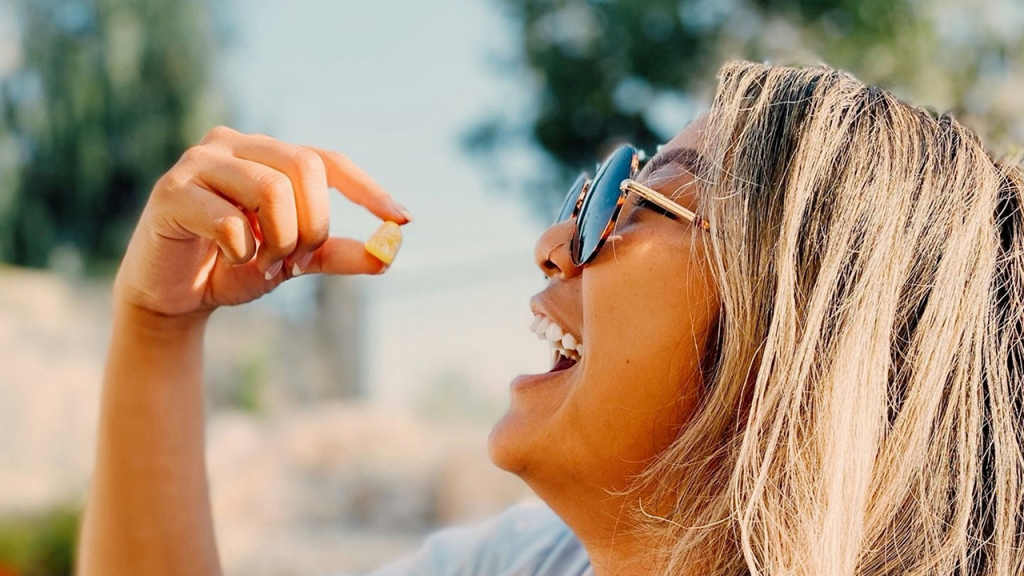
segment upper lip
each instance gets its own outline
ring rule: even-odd
[[[572,335],[578,342],[582,342],[582,335],[579,327],[572,324],[551,305],[550,298],[543,291],[533,296],[530,301],[530,308],[534,315],[540,315],[548,318],[557,324],[566,332]]]

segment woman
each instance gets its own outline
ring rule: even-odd
[[[711,111],[675,136],[638,175],[629,150],[617,152],[584,192],[570,191],[562,218],[542,234],[534,254],[550,285],[530,302],[538,325],[561,351],[552,373],[516,378],[509,411],[492,432],[488,445],[495,464],[522,477],[554,512],[516,507],[473,534],[461,528],[435,536],[419,554],[386,568],[387,574],[700,574],[831,575],[950,574],[1005,576],[1024,574],[1024,378],[1024,247],[1021,170],[992,162],[975,137],[949,116],[934,118],[836,70],[726,65]],[[219,570],[211,526],[202,452],[201,342],[204,323],[214,308],[256,298],[299,273],[379,273],[383,269],[356,241],[327,237],[326,185],[334,186],[381,218],[406,223],[409,215],[345,159],[334,154],[218,129],[158,182],[117,277],[115,326],[106,375],[97,467],[82,540],[82,574],[216,574]]]

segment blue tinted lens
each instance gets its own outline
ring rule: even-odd
[[[604,240],[603,236],[604,232],[614,216],[622,193],[620,187],[621,181],[631,178],[635,151],[632,146],[626,145],[617,149],[600,168],[593,181],[577,216],[577,225],[571,248],[571,252],[576,266],[586,264],[594,257]]]
[[[566,196],[562,206],[554,223],[560,223],[572,217],[581,191],[589,178],[588,174],[584,172],[574,182]]]

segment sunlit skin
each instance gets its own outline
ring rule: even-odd
[[[700,247],[693,247],[692,225],[647,208],[637,208],[631,194],[612,234],[620,238],[610,241],[593,261],[582,267],[573,266],[568,249],[576,221],[572,220],[551,226],[538,238],[534,259],[549,279],[548,287],[531,299],[531,308],[553,318],[570,333],[581,335],[586,350],[579,364],[537,380],[521,377],[512,383],[510,408],[488,438],[491,458],[499,467],[517,474],[562,517],[586,547],[597,574],[642,574],[656,568],[644,556],[645,543],[622,535],[624,506],[638,505],[607,493],[621,488],[676,437],[693,412],[701,389],[700,362],[719,304]],[[691,173],[670,165],[650,175],[645,168],[637,178],[691,210],[696,210]],[[700,117],[665,145],[659,154],[698,146],[705,120]]]
[[[387,267],[365,251],[362,240],[329,236],[329,186],[381,219],[405,225],[410,219],[408,212],[347,158],[335,152],[290,144],[266,136],[245,134],[218,127],[192,148],[156,183],[114,282],[113,325],[104,379],[95,468],[79,546],[77,573],[83,576],[172,575],[214,576],[221,573],[213,532],[204,457],[203,370],[203,336],[208,316],[219,306],[237,305],[256,299],[296,274],[380,274]]]
[[[370,178],[341,154],[219,128],[190,150],[156,183],[115,280],[112,331],[104,378],[95,468],[79,546],[77,573],[87,576],[188,574],[214,576],[221,573],[212,524],[204,456],[203,339],[207,319],[216,308],[255,300],[296,274],[380,274],[387,269],[355,239],[328,236],[330,186],[381,219],[406,224],[410,215]],[[548,229],[536,244],[536,260],[551,282],[530,304],[581,337],[587,349],[579,365],[541,380],[522,377],[513,384],[511,409],[491,433],[490,450],[495,463],[520,475],[564,519],[585,544],[598,576],[644,574],[652,568],[643,542],[614,538],[616,519],[627,502],[608,497],[606,490],[624,488],[629,478],[674,438],[692,412],[700,387],[699,360],[717,304],[700,257],[692,253],[691,225],[627,203],[612,242],[583,270],[571,265],[567,249],[573,225],[570,221]],[[638,178],[693,210],[686,172],[671,168]],[[700,134],[697,124],[681,132],[662,152],[697,144]]]

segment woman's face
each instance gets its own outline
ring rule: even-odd
[[[625,488],[629,480],[676,437],[692,412],[701,390],[700,361],[719,303],[699,243],[704,233],[692,234],[693,225],[638,205],[632,193],[622,210],[610,239],[594,260],[582,268],[573,265],[568,251],[576,220],[554,224],[542,234],[535,248],[535,261],[549,278],[548,287],[530,300],[533,312],[553,321],[584,344],[580,361],[566,369],[517,377],[511,385],[511,407],[490,433],[490,457],[500,467],[519,475],[548,502],[585,497],[586,492]],[[675,162],[650,174],[647,165],[637,178],[690,210],[696,209],[692,174]],[[702,117],[677,134],[655,157],[668,158],[683,148],[697,148],[704,122]]]

